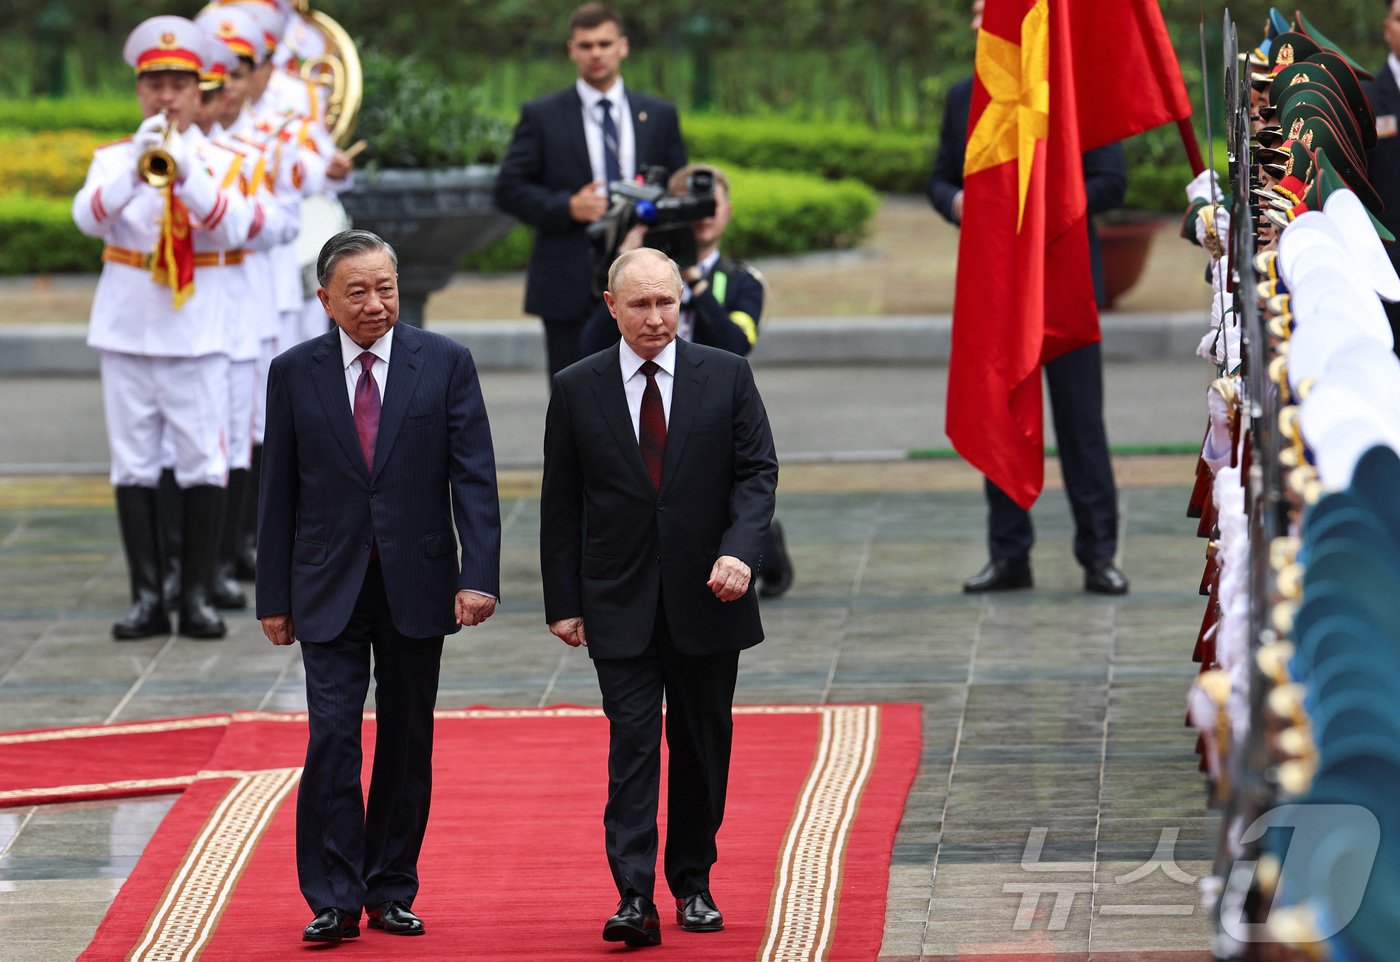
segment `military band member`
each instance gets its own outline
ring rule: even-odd
[[[100,353],[104,403],[120,529],[131,578],[132,609],[113,626],[114,638],[133,639],[165,634],[172,628],[161,590],[155,490],[162,464],[162,433],[170,432],[185,531],[178,633],[195,638],[222,638],[226,628],[209,599],[228,468],[228,354],[218,298],[223,287],[220,272],[241,261],[252,218],[250,205],[229,179],[236,155],[211,146],[193,123],[200,102],[199,77],[207,56],[205,34],[191,21],[170,15],[145,20],[128,36],[123,55],[136,72],[136,93],[144,119],[134,136],[98,149],[73,206],[73,218],[82,232],[104,240],[103,268],[94,297],[87,343]]]

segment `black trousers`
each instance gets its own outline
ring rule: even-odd
[[[1074,553],[1081,566],[1116,557],[1117,550],[1118,509],[1116,492],[1103,417],[1103,390],[1101,346],[1097,343],[1070,352],[1044,365],[1062,475],[1075,524]],[[994,560],[1014,560],[1028,557],[1035,540],[1031,515],[991,482],[986,480],[984,486],[989,512],[989,553]]]
[[[666,701],[665,734],[669,750],[667,832],[663,864],[669,890],[679,899],[709,888],[709,871],[717,859],[716,837],[724,816],[732,738],[732,703],[738,667],[738,651],[701,656],[684,655],[674,648],[663,612],[659,611],[650,646],[640,656],[628,659],[594,659],[606,715],[610,722],[609,791],[604,816],[606,854],[620,895],[633,892],[653,899],[658,841],[657,816],[661,766],[662,702]]]
[[[564,368],[585,356],[581,343],[581,335],[587,316],[582,317],[548,317],[542,318],[545,330],[548,371],[550,378]]]
[[[391,622],[379,561],[371,562],[351,619],[340,636],[326,643],[302,643],[309,717],[309,743],[297,799],[296,836],[298,875],[302,893],[313,911],[336,906],[357,916],[361,906],[373,907],[393,898],[412,904],[418,889],[417,862],[428,819],[432,780],[433,722],[443,638],[408,638],[396,632]],[[367,802],[361,788],[363,709],[371,676],[372,654],[377,732],[371,782]]]

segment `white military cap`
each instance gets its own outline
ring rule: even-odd
[[[1358,267],[1381,297],[1390,302],[1400,302],[1400,280],[1379,236],[1375,231],[1365,207],[1355,193],[1350,190],[1336,190],[1325,200],[1322,211],[1338,228]]]
[[[220,8],[234,8],[246,11],[258,24],[262,34],[263,44],[263,56],[260,61],[271,55],[276,48],[285,30],[288,17],[287,10],[273,0],[221,0],[213,6]]]
[[[137,25],[128,36],[123,49],[124,60],[139,74],[158,71],[181,71],[199,74],[203,71],[206,43],[203,31],[190,20],[175,16],[163,15],[150,18]]]
[[[201,74],[200,86],[202,90],[212,90],[222,86],[225,79],[239,64],[238,54],[224,43],[217,36],[205,31],[206,52],[204,69]]]
[[[255,64],[262,62],[266,55],[266,43],[261,25],[248,9],[235,5],[208,6],[196,16],[195,22],[208,33],[216,37],[237,56],[248,58]]]

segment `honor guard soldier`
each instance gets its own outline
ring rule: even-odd
[[[247,515],[251,501],[253,452],[262,442],[266,388],[265,341],[275,338],[277,316],[269,251],[294,239],[299,227],[299,204],[290,195],[290,185],[283,184],[280,198],[269,177],[268,157],[256,142],[226,135],[214,136],[217,146],[238,154],[238,183],[251,207],[252,217],[243,263],[228,268],[229,291],[223,302],[230,360],[229,425],[229,478],[223,529],[213,585],[215,607],[241,610],[246,603],[237,581]],[[195,18],[222,58],[250,67],[256,24],[246,12],[232,7],[211,7]],[[204,131],[223,130],[220,121],[235,123],[242,109],[244,92],[240,91],[234,99],[220,99],[221,112]]]
[[[100,352],[104,402],[120,530],[130,572],[133,608],[112,627],[117,640],[168,634],[172,627],[162,595],[155,491],[162,465],[162,434],[167,431],[173,443],[184,533],[178,627],[181,636],[221,638],[226,628],[209,600],[227,479],[228,375],[227,339],[219,302],[223,289],[220,272],[241,262],[253,214],[236,183],[235,154],[212,147],[193,123],[200,100],[199,77],[207,56],[205,35],[191,20],[160,15],[138,25],[125,42],[124,56],[136,72],[136,92],[144,119],[134,136],[98,149],[72,209],[79,230],[104,241],[103,268],[94,296],[87,344]]]

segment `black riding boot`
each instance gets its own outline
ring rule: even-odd
[[[252,450],[252,459],[247,479],[247,490],[243,500],[243,511],[235,558],[235,577],[243,581],[254,581],[256,572],[256,538],[263,445],[255,445]]]
[[[221,638],[227,633],[224,623],[211,602],[211,587],[222,525],[225,494],[224,488],[210,485],[201,485],[183,489],[183,555],[182,559],[179,634],[186,637],[205,639]]]
[[[236,549],[240,538],[248,474],[246,468],[229,471],[228,484],[217,559],[211,589],[211,601],[217,609],[236,610],[246,608],[247,601],[235,577]]]
[[[167,607],[172,610],[178,606],[180,594],[181,576],[183,499],[172,468],[164,468],[161,474],[155,494],[162,552],[162,569],[161,573],[164,599]]]
[[[760,582],[758,593],[764,597],[776,597],[782,595],[791,587],[794,575],[792,562],[787,550],[782,527],[775,517],[771,523],[768,531],[763,540],[761,548],[761,569],[759,573]]]
[[[116,486],[115,493],[120,533],[129,571],[132,607],[112,628],[113,637],[118,640],[131,640],[170,634],[171,625],[162,596],[159,536],[156,515],[156,494],[155,489],[137,486]]]

